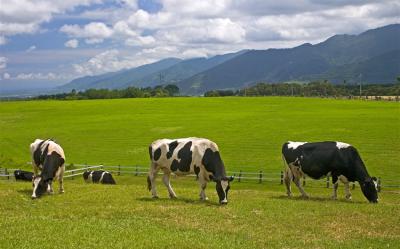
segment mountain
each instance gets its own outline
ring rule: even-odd
[[[196,74],[209,69],[215,66],[231,59],[238,55],[243,54],[247,50],[243,50],[235,53],[230,53],[221,55],[217,55],[209,58],[196,58],[184,60],[170,67],[163,70],[158,71],[148,75],[138,80],[133,80],[125,85],[125,87],[134,85],[139,86],[153,86],[163,84],[176,84],[181,81]]]
[[[153,86],[161,84],[174,84],[193,75],[213,67],[245,52],[245,50],[237,52],[214,56],[209,58],[196,58],[184,60],[173,58],[166,59],[153,63],[126,70],[94,76],[87,76],[72,80],[71,82],[61,87],[60,89],[68,91],[74,89],[81,90],[91,88],[124,88],[132,86],[139,87],[144,87]]]
[[[367,31],[358,35],[336,35],[317,45],[305,44],[294,48],[286,49],[251,50],[225,62],[182,81],[177,84],[183,93],[192,94],[200,94],[213,89],[235,89],[259,82],[281,82],[299,80],[306,81],[320,79],[327,79],[335,83],[346,81],[350,83],[359,81],[362,73],[362,81],[366,83],[393,83],[400,72],[398,68],[400,61],[396,51],[400,49],[400,24],[395,24]]]
[[[126,70],[98,75],[96,76],[88,76],[72,80],[69,84],[64,85],[59,88],[61,90],[69,90],[69,91],[73,89],[80,90],[92,88],[120,88],[124,87],[130,83],[141,78],[167,68],[180,62],[182,60],[175,58],[167,58],[153,63],[144,65],[134,68]]]
[[[234,53],[219,55],[209,58],[196,58],[184,60],[172,58],[163,60],[150,64],[127,70],[95,76],[90,76],[76,79],[60,88],[64,90],[95,88],[124,88],[130,86],[144,87],[162,84],[176,84],[183,94],[195,95],[202,94],[206,91],[217,89],[237,89],[260,82],[267,82],[274,83],[294,81],[328,80],[334,83],[342,83],[345,79],[348,84],[361,82],[368,83],[393,83],[400,74],[400,24],[394,24],[370,30],[357,35],[335,35],[320,43],[314,45],[307,43],[293,48],[260,50],[245,50]]]

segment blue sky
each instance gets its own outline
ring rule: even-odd
[[[200,1],[166,0],[0,0],[0,90],[15,88],[21,89],[47,87],[59,85],[81,76],[99,74],[137,66],[168,57],[190,58],[211,56],[246,49],[261,49],[291,47],[307,42],[318,43],[335,34],[357,34],[366,30],[394,23],[400,23],[400,2],[392,0],[372,1],[364,0],[336,1],[314,0],[282,0],[278,1],[260,0],[204,0]]]

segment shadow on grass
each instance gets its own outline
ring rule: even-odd
[[[161,202],[172,203],[179,202],[187,204],[197,205],[214,206],[216,207],[223,206],[218,203],[210,201],[205,201],[192,199],[179,197],[177,198],[172,199],[170,198],[161,198],[143,197],[139,197],[141,198],[136,198],[136,200],[146,202]]]
[[[312,197],[305,198],[301,196],[295,196],[289,197],[286,195],[283,195],[279,196],[273,196],[270,198],[274,199],[296,201],[304,201],[323,202],[336,202],[352,204],[362,204],[367,202],[350,200],[343,199],[339,199],[335,200],[331,198],[327,197],[316,197],[310,196]]]

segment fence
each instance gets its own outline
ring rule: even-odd
[[[68,167],[72,167],[73,169],[66,170],[64,174],[64,178],[69,179],[73,179],[76,177],[80,176],[87,170],[105,170],[118,176],[125,175],[144,176],[148,174],[149,168],[137,165],[135,166],[109,165],[70,164]],[[238,182],[245,182],[270,183],[283,184],[283,171],[274,171],[274,170],[251,172],[239,170],[240,171],[227,171],[227,175],[231,176],[235,176],[235,180]],[[379,177],[377,183],[377,188],[379,192],[383,189],[400,189],[400,179],[395,179],[383,178]],[[302,180],[303,186],[316,187],[323,187],[328,188],[332,187],[331,178],[332,177],[328,176],[322,179],[309,181],[305,176]],[[0,179],[14,179],[13,173],[15,169],[0,168]],[[195,175],[190,173],[189,177],[198,177]],[[353,190],[356,186],[353,182],[352,186]],[[162,175],[162,171],[157,174]]]

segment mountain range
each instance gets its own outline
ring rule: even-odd
[[[341,83],[345,81],[349,84],[354,84],[361,81],[365,84],[372,83],[380,83],[384,84],[396,82],[396,77],[400,75],[400,24],[394,24],[370,30],[357,35],[335,35],[320,43],[314,45],[307,43],[293,48],[258,50],[244,50],[234,53],[219,55],[208,58],[195,58],[183,60],[175,58],[169,58],[135,68],[94,76],[89,76],[76,79],[59,88],[64,91],[74,89],[81,90],[91,88],[123,88],[131,86],[140,87],[145,87],[163,84],[176,84],[184,94],[197,95],[209,90],[220,89],[235,89],[261,82],[273,83],[298,81],[305,82],[316,80],[327,80],[334,83]]]

